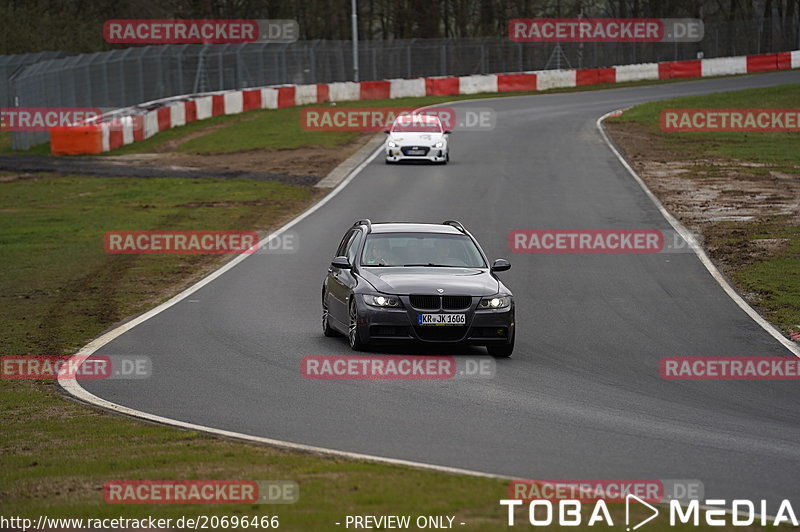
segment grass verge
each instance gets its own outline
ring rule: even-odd
[[[800,84],[788,84],[769,88],[673,99],[640,105],[606,121],[607,126],[629,160],[666,205],[686,224],[700,230],[712,258],[732,280],[740,293],[769,320],[787,333],[800,330],[800,138],[797,133],[670,133],[661,131],[659,121],[661,110],[670,108],[800,108]]]

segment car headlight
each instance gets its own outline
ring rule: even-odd
[[[442,141],[440,141],[435,144],[435,148],[442,148],[444,146],[444,142]]]
[[[399,308],[403,306],[399,298],[395,296],[364,294],[363,297],[366,304],[371,306],[385,308]]]
[[[510,306],[511,302],[511,296],[494,296],[496,297],[483,298],[478,305],[478,309],[497,309],[506,308]]]
[[[394,148],[398,146],[398,144],[391,140],[389,140],[387,145],[391,148]]]

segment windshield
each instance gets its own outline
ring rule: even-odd
[[[415,132],[438,133],[442,133],[442,128],[440,120],[430,115],[414,114],[416,115],[406,115],[400,116],[395,120],[391,132]]]
[[[368,235],[362,255],[361,266],[384,266],[391,267],[414,266],[434,266],[482,268],[486,267],[485,261],[473,241],[465,235],[409,233],[389,233],[385,234],[372,234]]]

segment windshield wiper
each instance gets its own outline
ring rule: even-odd
[[[372,264],[362,264],[362,267],[396,267],[400,265],[389,265],[383,262],[378,262],[380,263]]]

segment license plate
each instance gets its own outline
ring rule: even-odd
[[[407,150],[407,154],[410,155],[423,155],[425,154],[425,150]]]
[[[428,326],[447,325],[465,325],[465,314],[418,314],[418,325]]]

